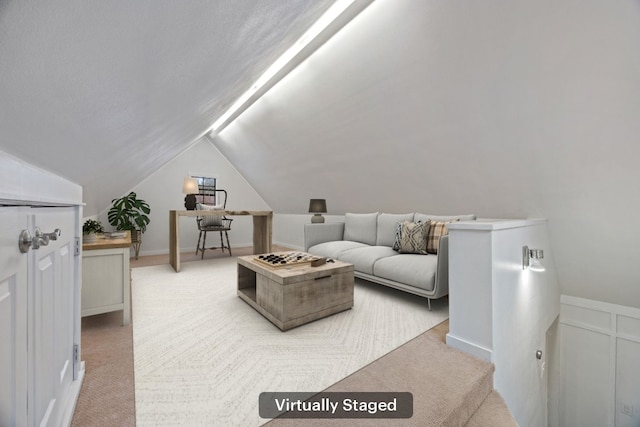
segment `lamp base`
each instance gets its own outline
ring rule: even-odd
[[[324,223],[325,221],[325,219],[321,214],[317,213],[311,217],[311,223]]]
[[[184,202],[185,208],[188,210],[195,210],[196,208],[196,198],[195,194],[187,194],[185,197]]]

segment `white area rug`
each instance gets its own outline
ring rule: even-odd
[[[260,418],[258,412],[258,397],[262,391],[303,392],[319,392],[404,343],[448,318],[448,306],[445,300],[432,301],[432,312],[427,311],[426,299],[356,279],[354,308],[283,333],[236,295],[236,259],[231,258],[182,263],[182,271],[176,274],[169,265],[138,268],[132,270],[132,289],[136,414],[137,426],[166,426],[177,425],[210,426],[257,426],[269,420]]]

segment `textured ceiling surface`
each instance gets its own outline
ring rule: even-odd
[[[556,260],[564,294],[640,307],[640,264],[632,261],[640,235],[640,224],[633,220],[640,209],[640,143],[640,2],[634,0],[604,3],[598,0],[565,0],[461,2],[377,0],[217,136],[212,141],[276,213],[306,214],[309,198],[326,198],[330,215],[351,212],[425,212],[442,215],[472,213],[485,218],[547,217],[552,248],[547,254]]]
[[[121,195],[193,143],[233,101],[332,4],[334,0],[216,0],[159,2],[154,0],[108,1],[65,0],[41,2],[33,0],[1,0],[0,6],[0,149],[83,185],[87,216],[93,214],[112,198]]]

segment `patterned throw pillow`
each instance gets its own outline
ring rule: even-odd
[[[222,226],[222,215],[206,215],[201,217],[200,225],[205,227],[212,226]],[[209,205],[198,203],[197,206],[197,210],[222,210],[222,207],[217,205]]]
[[[429,222],[424,223],[420,222],[415,223],[410,221],[405,220],[396,224],[396,237],[393,249],[402,253],[427,254],[427,238],[429,227]]]
[[[404,221],[401,221],[396,223],[395,228],[395,236],[394,243],[392,247],[393,250],[398,251],[399,251],[401,243],[402,234],[402,230]]]
[[[438,251],[440,237],[448,234],[447,224],[453,222],[459,221],[459,219],[454,220],[446,221],[436,221],[430,220],[429,223],[430,225],[428,233],[427,242],[427,252],[431,254],[437,254],[437,249]]]

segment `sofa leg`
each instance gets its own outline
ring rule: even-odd
[[[429,298],[427,298],[428,302],[428,311],[431,311],[431,299]]]

